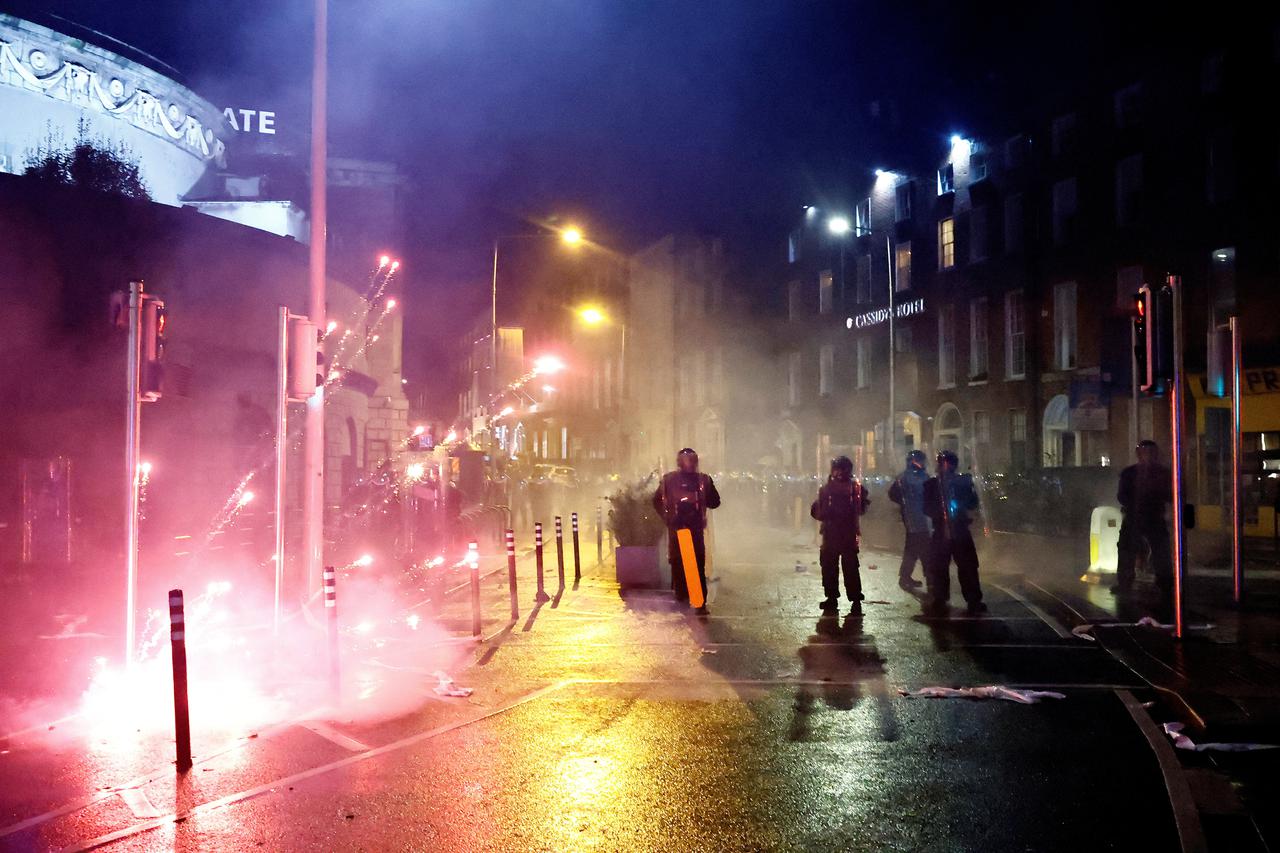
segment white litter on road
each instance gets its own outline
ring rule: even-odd
[[[1150,616],[1146,616],[1135,622],[1107,622],[1096,625],[1092,624],[1085,624],[1077,626],[1071,629],[1072,635],[1078,638],[1096,642],[1097,638],[1091,634],[1098,627],[1107,628],[1150,627],[1160,630],[1171,631],[1176,627],[1172,624],[1162,623]],[[1204,631],[1211,630],[1217,626],[1212,623],[1205,623],[1185,626],[1185,630],[1192,631]]]
[[[432,689],[436,694],[441,696],[461,698],[470,696],[473,692],[472,688],[460,687],[456,686],[451,677],[441,671],[438,670],[433,673],[438,680],[438,684]]]
[[[1176,748],[1192,751],[1207,751],[1244,752],[1262,750],[1280,749],[1280,745],[1252,743],[1244,743],[1216,742],[1197,744],[1187,736],[1183,734],[1184,724],[1179,722],[1163,723],[1163,729],[1171,738]]]
[[[1050,691],[1028,690],[1018,690],[998,685],[957,688],[935,686],[922,688],[914,691],[899,690],[900,695],[910,698],[957,698],[980,699],[996,699],[1014,702],[1021,704],[1034,704],[1045,698],[1064,699],[1066,694]]]

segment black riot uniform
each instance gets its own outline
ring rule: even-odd
[[[1170,470],[1158,462],[1158,448],[1154,441],[1145,440],[1138,445],[1139,463],[1122,469],[1119,481],[1118,499],[1123,511],[1123,519],[1119,535],[1117,577],[1113,592],[1124,593],[1130,591],[1134,582],[1136,559],[1145,548],[1150,550],[1150,566],[1160,591],[1163,605],[1167,608],[1172,602],[1173,573],[1169,531],[1165,519],[1166,508],[1172,501],[1172,483]]]
[[[820,562],[825,599],[820,606],[826,611],[838,607],[840,575],[843,571],[846,593],[855,611],[860,609],[863,598],[859,572],[860,516],[867,511],[870,501],[862,485],[852,477],[852,462],[846,457],[840,457],[832,461],[832,471],[827,483],[820,488],[817,498],[811,505],[811,516],[821,523],[821,535]]]
[[[958,458],[952,451],[943,451],[937,454],[937,475],[924,484],[923,505],[931,520],[933,529],[927,575],[929,599],[927,609],[934,614],[945,613],[950,597],[950,563],[955,560],[957,577],[970,613],[976,614],[986,612],[978,574],[979,562],[974,541],[970,531],[971,520],[970,513],[978,508],[978,498],[971,476],[957,472]]]
[[[697,453],[686,447],[678,455],[678,469],[665,474],[653,498],[653,505],[668,527],[668,555],[671,568],[673,590],[678,601],[689,602],[689,592],[678,545],[677,531],[684,528],[691,531],[699,578],[705,603],[707,588],[705,570],[705,532],[707,521],[707,511],[720,507],[721,498],[711,477],[697,471]]]

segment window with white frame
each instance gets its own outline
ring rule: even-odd
[[[954,192],[955,188],[954,181],[954,169],[952,163],[948,163],[937,171],[937,190],[939,196]]]
[[[1071,370],[1077,367],[1077,290],[1075,282],[1062,282],[1054,286],[1054,314],[1053,318],[1054,336],[1054,363],[1057,370]]]
[[[826,398],[832,394],[834,385],[834,346],[830,344],[825,344],[820,347],[819,358],[819,395]]]
[[[1074,227],[1077,210],[1077,183],[1074,176],[1054,183],[1052,194],[1053,236],[1055,244],[1061,245],[1069,241],[1073,236]]]
[[[911,265],[912,257],[910,240],[896,245],[894,253],[895,257],[895,276],[894,287],[896,293],[911,290]]]
[[[913,182],[905,181],[895,187],[895,221],[900,222],[912,219],[912,200]]]
[[[864,236],[870,234],[872,229],[870,211],[870,199],[868,198],[858,203],[855,209],[855,236]]]
[[[1025,307],[1023,290],[1013,290],[1005,294],[1005,343],[1006,379],[1021,379],[1025,377],[1026,366],[1025,339]]]
[[[856,262],[855,285],[856,290],[855,294],[857,303],[865,304],[870,302],[871,286],[871,254],[863,254],[858,257]]]
[[[938,349],[939,387],[946,388],[955,386],[955,337],[954,306],[949,305],[943,307],[938,313]]]
[[[938,221],[938,247],[939,269],[952,269],[955,265],[955,222],[953,217],[948,217]]]
[[[803,303],[803,296],[801,288],[801,283],[797,281],[788,282],[788,319],[792,321],[798,320],[801,315]],[[681,289],[677,289],[678,294]]]
[[[793,406],[799,405],[801,397],[801,390],[802,354],[798,352],[791,352],[788,357],[788,405]],[[682,395],[682,402],[687,402]]]
[[[872,352],[871,339],[867,337],[859,337],[856,342],[856,388],[865,389],[870,387],[870,381],[872,373]]]
[[[1010,465],[1013,470],[1023,470],[1027,468],[1028,451],[1027,444],[1027,418],[1025,409],[1017,408],[1009,410],[1009,437]]]
[[[788,237],[788,262],[794,264],[799,260],[800,254],[800,231],[793,231]]]
[[[1024,223],[1023,195],[1019,193],[1007,195],[1004,201],[1004,247],[1007,252],[1018,252],[1023,248]]]
[[[1131,265],[1118,268],[1116,275],[1116,307],[1125,311],[1133,310],[1135,297],[1143,283],[1144,273],[1142,265]]]
[[[975,145],[971,151],[969,163],[969,180],[971,184],[984,180],[988,175],[988,155],[985,149],[980,148]]]
[[[900,327],[895,328],[894,333],[896,352],[905,354],[913,352],[913,331],[911,326],[904,325]]]
[[[823,270],[819,275],[819,312],[822,314],[828,314],[832,313],[833,307],[833,278],[831,270]]]
[[[975,442],[979,444],[988,444],[990,441],[990,417],[988,412],[976,409],[973,413],[973,434]]]
[[[986,380],[989,369],[988,356],[989,358],[987,299],[983,297],[969,300],[969,377],[973,380]]]
[[[1138,220],[1140,212],[1140,204],[1143,176],[1143,159],[1141,154],[1135,154],[1124,158],[1117,162],[1115,173],[1115,212],[1117,225],[1124,226],[1133,224]]]
[[[989,256],[989,215],[987,206],[980,206],[973,209],[970,214],[970,238],[969,253],[971,262],[981,261]]]

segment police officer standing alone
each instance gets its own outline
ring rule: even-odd
[[[820,564],[825,598],[820,607],[826,612],[839,607],[840,574],[843,570],[846,593],[852,605],[851,612],[860,614],[863,597],[861,587],[858,558],[860,531],[859,517],[866,512],[870,502],[861,484],[854,479],[852,462],[848,457],[842,456],[832,461],[828,482],[821,487],[817,498],[811,506],[811,516],[821,522]]]
[[[1118,496],[1123,513],[1118,545],[1117,580],[1111,591],[1115,594],[1131,593],[1135,577],[1135,561],[1144,547],[1150,550],[1150,566],[1161,594],[1161,608],[1171,612],[1173,574],[1169,532],[1165,520],[1165,507],[1172,502],[1171,471],[1159,462],[1159,446],[1149,438],[1140,442],[1136,447],[1137,464],[1126,467],[1120,474]]]
[[[950,587],[950,563],[954,559],[961,591],[971,616],[987,612],[979,580],[976,547],[970,531],[971,520],[970,513],[978,508],[978,500],[971,476],[957,472],[958,456],[948,449],[937,453],[937,474],[925,483],[923,493],[924,508],[931,520],[933,529],[927,575],[929,599],[925,611],[931,615],[946,615],[949,607]]]
[[[672,585],[677,602],[689,603],[689,591],[678,544],[677,531],[684,528],[691,531],[699,578],[705,603],[707,588],[705,569],[705,534],[708,510],[718,508],[722,502],[711,477],[698,471],[698,456],[692,448],[685,448],[679,451],[677,458],[677,469],[664,475],[653,498],[653,505],[668,527],[669,562],[671,567]],[[707,615],[706,603],[696,611],[700,615]]]
[[[922,574],[927,574],[930,545],[930,520],[924,509],[924,485],[930,479],[926,469],[926,457],[922,451],[916,449],[908,452],[905,470],[895,479],[889,490],[889,499],[900,506],[900,512],[905,531],[905,538],[899,574],[899,587],[910,592],[922,585],[912,577],[915,565],[918,560],[922,567]]]

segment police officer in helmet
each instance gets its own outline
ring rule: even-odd
[[[971,513],[978,508],[978,497],[970,474],[958,472],[958,456],[950,450],[942,450],[936,456],[937,474],[925,483],[923,495],[925,510],[931,519],[933,529],[927,575],[929,596],[926,611],[932,615],[946,615],[949,606],[950,588],[950,563],[954,560],[961,590],[971,616],[987,612],[978,576],[979,563],[975,544],[970,531]]]
[[[679,451],[677,458],[677,470],[665,473],[653,498],[653,505],[668,527],[668,554],[672,577],[672,587],[678,602],[689,603],[689,592],[678,545],[677,530],[687,529],[691,532],[704,602],[707,590],[706,576],[705,531],[707,524],[707,510],[719,508],[721,500],[711,476],[698,472],[698,456],[694,450],[686,447]],[[698,611],[699,615],[705,615],[707,611],[705,604]]]
[[[836,610],[839,604],[840,574],[843,573],[846,594],[852,605],[852,612],[861,613],[861,602],[864,598],[861,587],[858,558],[860,535],[860,516],[866,512],[870,502],[863,487],[853,476],[853,464],[847,456],[840,456],[832,461],[829,479],[820,489],[817,498],[811,506],[811,516],[821,523],[821,535],[820,562],[825,599],[820,606],[825,611]]]

